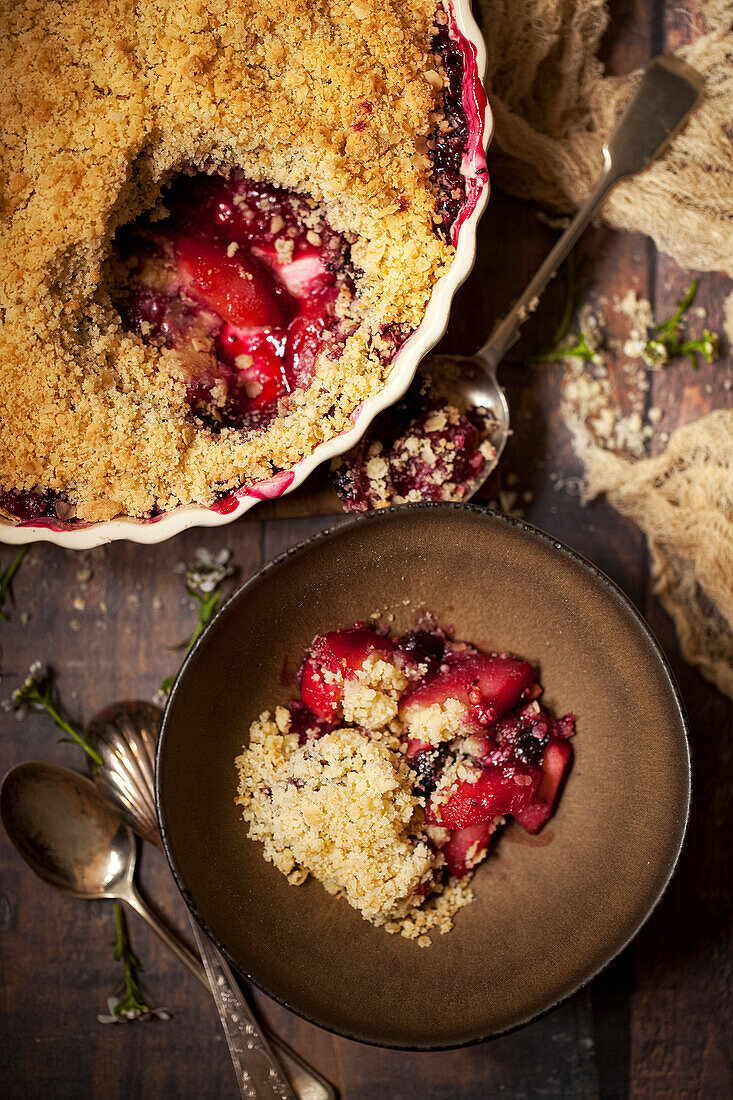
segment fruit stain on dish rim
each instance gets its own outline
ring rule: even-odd
[[[254,497],[259,500],[275,499],[284,494],[294,480],[295,474],[293,470],[279,472],[271,478],[249,486],[246,491],[247,495]],[[229,514],[237,508],[239,501],[239,491],[228,494],[209,509],[220,514]]]
[[[451,29],[463,56],[463,71],[462,102],[469,129],[465,153],[461,170],[466,182],[466,199],[452,227],[452,244],[456,244],[461,226],[474,210],[480,195],[488,180],[486,156],[483,145],[484,121],[488,104],[487,96],[478,72],[476,47],[460,33],[451,14]]]

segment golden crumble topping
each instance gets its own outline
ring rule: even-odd
[[[445,741],[450,741],[466,730],[466,706],[457,699],[449,697],[442,701],[430,704],[426,706],[414,705],[405,713],[405,721],[409,736],[431,745],[437,745]]]
[[[276,707],[275,718],[265,711],[251,727],[248,745],[236,761],[239,774],[238,804],[242,806],[251,839],[264,843],[263,856],[284,874],[292,885],[302,885],[311,873],[331,893],[341,895],[370,922],[429,947],[431,930],[446,934],[453,926],[454,913],[474,899],[469,877],[444,883],[432,881],[434,868],[442,866],[442,858],[426,841],[430,828],[423,825],[424,800],[413,792],[413,779],[392,735],[397,724],[392,720],[392,730],[380,726],[383,700],[375,699],[373,712],[366,716],[370,737],[353,728],[340,728],[300,745],[297,735],[289,733],[291,723],[288,708]],[[386,662],[373,662],[366,680],[375,681],[375,669]],[[432,894],[426,901],[423,893],[428,887]]]
[[[407,686],[408,681],[405,673],[391,662],[382,660],[377,655],[373,654],[368,657],[352,679],[345,679],[343,683],[343,716],[345,721],[372,730],[388,727],[397,717],[400,696]]]
[[[452,259],[453,249],[434,234],[436,199],[429,185],[426,139],[434,123],[443,81],[439,61],[429,50],[436,25],[434,0],[111,0],[17,0],[0,11],[0,102],[5,127],[0,172],[0,353],[1,373],[0,488],[66,490],[79,519],[95,520],[212,500],[214,492],[268,477],[291,465],[349,425],[354,408],[381,388],[388,366],[380,353],[380,334],[386,325],[418,326],[434,283]],[[361,271],[353,310],[357,321],[339,359],[320,354],[311,386],[294,394],[291,412],[247,437],[229,427],[216,434],[195,427],[185,391],[191,365],[176,348],[148,346],[124,329],[110,299],[110,243],[117,229],[152,210],[173,175],[188,168],[224,172],[237,167],[251,180],[262,180],[314,197],[334,229],[352,241],[352,262]],[[365,125],[353,126],[364,101],[371,105]]]
[[[252,727],[250,744],[238,761],[241,776],[240,799],[252,838],[263,841],[265,858],[298,883],[310,872],[332,893],[343,892],[350,904],[359,909],[367,919],[404,916],[413,905],[418,887],[430,871],[434,860],[426,843],[415,840],[421,807],[414,794],[408,768],[391,750],[351,729],[339,729],[298,747],[297,738],[281,734],[267,713]]]

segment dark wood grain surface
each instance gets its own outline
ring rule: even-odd
[[[584,508],[572,486],[579,469],[557,407],[562,367],[506,366],[504,371],[515,431],[486,499],[510,490],[529,520],[567,542],[611,575],[647,616],[672,661],[690,716],[695,779],[692,821],[679,869],[664,899],[633,945],[598,978],[568,1002],[520,1032],[466,1050],[432,1054],[397,1053],[366,1047],[329,1035],[257,995],[260,1012],[351,1100],[511,1097],[521,1098],[722,1097],[733,1095],[731,1071],[731,852],[733,773],[732,705],[681,660],[671,624],[651,594],[646,548],[640,533],[602,501]],[[113,934],[111,903],[84,903],[58,894],[32,877],[3,834],[0,838],[0,1048],[0,1092],[10,1098],[234,1098],[237,1093],[218,1019],[206,996],[139,921],[130,917],[131,937],[145,968],[143,982],[152,1002],[170,1008],[171,1020],[106,1027],[96,1021],[119,974],[110,945]],[[322,476],[298,494],[216,531],[193,531],[154,548],[119,543],[81,555],[42,545],[33,547],[18,575],[11,621],[0,624],[4,697],[36,659],[53,664],[62,696],[74,718],[87,721],[97,709],[119,698],[149,698],[179,660],[169,647],[189,635],[196,613],[173,566],[191,559],[198,546],[230,548],[241,580],[275,554],[338,519],[337,504]],[[456,302],[444,348],[470,352],[519,291],[554,238],[530,208],[496,194],[481,225],[479,261]],[[582,272],[590,296],[620,297],[630,288],[651,298],[657,316],[667,316],[691,278],[641,238],[594,229],[583,246]],[[605,54],[611,69],[622,72],[690,32],[685,6],[653,0],[616,2]],[[732,406],[733,358],[729,357],[697,372],[683,362],[653,376],[648,401],[663,410],[660,433],[715,408]],[[44,758],[84,768],[79,749],[56,741],[56,733],[45,718],[1,716],[0,767],[4,770],[20,760]],[[145,850],[140,877],[146,898],[186,938],[186,912],[161,855]],[[519,347],[535,351],[551,332],[563,298],[560,284],[551,288]],[[710,328],[720,328],[729,279],[705,273],[698,294]],[[619,397],[625,401],[623,371],[617,370]],[[12,556],[0,549],[0,567]]]

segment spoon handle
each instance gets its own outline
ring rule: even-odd
[[[299,1055],[274,1035],[264,1029],[255,1022],[248,1005],[244,1002],[242,1012],[248,1014],[256,1027],[268,1037],[262,1041],[268,1043],[284,1068],[297,1100],[335,1100],[336,1093],[332,1086],[301,1059]],[[177,937],[168,931],[142,900],[134,886],[129,895],[126,893],[123,899],[148,925],[216,1002],[219,1007],[215,989],[200,961]],[[202,958],[206,956],[208,946],[191,917],[191,923]],[[240,996],[238,985],[229,971],[232,998],[238,1005]],[[231,1049],[227,1026],[222,1018],[229,1044]],[[294,1094],[289,1092],[284,1094],[289,1098]]]
[[[130,888],[124,895],[123,900],[140,916],[162,941],[166,946],[196,979],[207,992],[211,992],[210,986],[203,967],[188,948],[172,933],[161,922],[149,909],[140,896],[134,886],[130,883]]]
[[[162,712],[151,704],[138,701],[114,704],[98,714],[88,728],[88,737],[104,761],[94,781],[135,833],[162,850],[162,844],[155,811],[154,780],[154,759]],[[249,1014],[248,1030],[244,1044],[263,1031],[268,1038],[261,1043],[274,1051],[298,1100],[336,1100],[335,1089],[309,1066],[298,1054],[265,1028],[260,1028],[244,1001],[238,1015]],[[148,909],[130,881],[131,897],[124,898],[159,936],[220,1007],[216,988],[209,980],[201,963],[183,944],[166,929]],[[238,984],[227,968],[227,974],[220,967],[217,971],[218,992],[231,1004],[239,1004],[242,995]],[[240,1087],[241,1079],[239,1056],[233,1051],[229,1025],[220,1010],[220,1016],[227,1038]],[[204,958],[208,943],[194,925],[194,932]],[[264,1095],[273,1095],[271,1086]],[[219,967],[216,958],[211,965]],[[248,1062],[252,1055],[248,1049]]]
[[[543,292],[590,223],[607,195],[617,181],[606,168],[586,201],[551,250],[520,297],[507,315],[496,324],[489,338],[476,355],[490,369],[494,371],[509,349],[518,339],[520,328],[535,309]]]
[[[648,165],[680,129],[700,97],[704,79],[697,71],[675,57],[661,56],[652,60],[646,69],[637,90],[603,148],[604,165],[601,175],[587,199],[552,249],[508,315],[496,325],[489,339],[476,355],[493,371],[518,337],[520,327],[535,308],[542,293],[602,205],[609,192],[621,179],[636,174]]]
[[[237,1080],[243,1100],[256,1100],[267,1097],[283,1100],[295,1100],[294,1094],[256,1020],[238,988],[230,968],[215,946],[202,935],[193,917],[189,920],[203,961],[228,1045]]]
[[[191,923],[195,938],[204,963],[204,968],[188,949],[156,918],[143,901],[133,884],[129,884],[122,898],[147,924],[208,992],[213,994],[225,1034],[243,1100],[256,1100],[266,1097],[282,1100],[296,1100],[295,1095],[279,1068],[275,1057],[241,994],[227,965],[213,946],[202,937],[192,918]]]

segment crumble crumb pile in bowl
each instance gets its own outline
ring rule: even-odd
[[[223,523],[256,499],[285,491],[307,475],[318,447],[327,459],[353,442],[353,428],[404,392],[418,361],[444,329],[451,294],[471,266],[475,220],[485,199],[486,108],[478,82],[474,25],[463,4],[377,0],[315,4],[254,0],[121,3],[103,11],[90,0],[12,5],[0,17],[4,136],[0,355],[4,414],[0,426],[0,535],[11,540],[36,534],[76,546],[100,540],[102,528],[82,535],[85,527],[127,519],[103,535],[156,541],[192,523]]]
[[[238,760],[240,802],[251,840],[262,841],[264,857],[281,871],[292,885],[301,886],[311,873],[330,893],[344,897],[365,919],[427,947],[431,931],[450,932],[456,912],[474,899],[469,885],[473,868],[485,859],[493,836],[511,814],[531,835],[541,830],[552,811],[572,754],[568,739],[574,732],[573,714],[556,720],[537,702],[542,690],[532,665],[509,654],[483,653],[466,643],[453,641],[434,624],[394,638],[358,626],[318,636],[311,645],[301,670],[301,698],[260,716],[251,726],[249,742]]]

